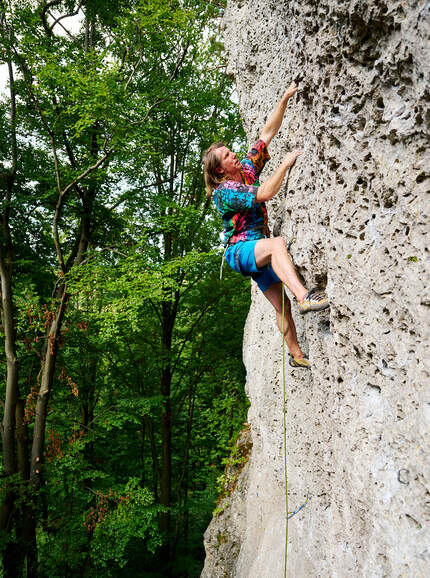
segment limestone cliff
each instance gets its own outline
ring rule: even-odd
[[[287,369],[288,472],[290,509],[296,508],[310,495],[310,503],[289,522],[289,577],[414,577],[430,575],[430,512],[429,257],[428,240],[429,186],[430,58],[429,3],[424,1],[330,0],[228,0],[224,31],[230,73],[234,76],[250,144],[256,137],[285,88],[295,79],[301,90],[290,102],[283,127],[269,149],[273,157],[262,176],[272,173],[288,150],[301,145],[305,149],[280,193],[270,204],[271,227],[289,241],[294,229],[296,238],[290,252],[307,286],[325,287],[331,302],[331,311],[300,316],[294,311],[300,338],[312,362],[312,372]],[[215,517],[207,531],[204,577],[276,578],[282,576],[285,526],[282,427],[281,341],[271,307],[253,285],[251,308],[243,336],[252,444],[252,453],[221,513]]]

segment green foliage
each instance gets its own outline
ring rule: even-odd
[[[232,440],[230,444],[230,450],[229,454],[221,460],[224,470],[222,474],[216,480],[216,487],[218,495],[217,506],[213,512],[213,515],[216,516],[222,513],[228,505],[229,501],[227,499],[235,488],[241,472],[249,457],[249,451],[252,446],[248,443],[244,443],[240,439],[240,433],[239,438],[234,441]],[[245,429],[242,430],[242,433],[246,432],[249,426],[245,423]]]
[[[126,549],[131,540],[138,539],[145,542],[146,548],[153,553],[162,542],[157,523],[157,515],[163,509],[154,504],[154,499],[151,493],[145,488],[141,488],[139,480],[131,477],[120,494],[112,492],[106,496],[102,496],[98,506],[97,519],[102,519],[96,523],[93,539],[91,543],[91,556],[95,567],[107,568],[114,564],[121,568],[127,564]]]
[[[236,432],[241,429],[247,408],[241,352],[242,328],[249,305],[249,282],[226,270],[220,284],[219,217],[205,195],[200,158],[203,150],[219,138],[244,148],[244,136],[236,106],[231,100],[232,87],[226,75],[217,22],[218,7],[203,1],[121,0],[105,3],[94,0],[85,2],[72,29],[68,18],[61,21],[68,34],[53,19],[78,9],[78,2],[62,0],[47,12],[29,0],[5,3],[1,28],[1,62],[11,61],[15,70],[17,165],[10,208],[11,235],[14,251],[13,284],[20,390],[31,444],[41,364],[49,342],[46,334],[58,306],[57,291],[63,282],[67,283],[68,303],[62,323],[47,420],[45,450],[41,466],[43,483],[36,510],[36,536],[40,575],[138,576],[199,575],[202,562],[202,537],[216,501],[216,483]],[[0,173],[9,171],[12,133],[9,97],[0,99]],[[170,507],[161,505],[161,475],[164,451],[170,452]],[[72,181],[58,215],[58,245],[67,270],[62,274],[52,231],[59,195]],[[160,533],[157,517],[168,511],[171,517],[169,532]],[[171,429],[166,436],[162,419],[167,410],[171,415]],[[19,520],[7,538],[19,542]],[[169,542],[172,557],[168,561],[159,547]],[[27,482],[18,482],[30,499]]]

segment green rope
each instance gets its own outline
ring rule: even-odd
[[[284,578],[286,578],[287,572],[287,558],[288,536],[288,521],[289,517],[288,502],[288,491],[287,484],[288,480],[287,475],[287,452],[286,443],[287,439],[286,434],[286,390],[285,381],[286,383],[285,374],[285,333],[284,329],[285,317],[285,306],[284,285],[282,282],[282,370],[283,392],[283,424],[284,458],[284,473],[285,495],[285,520],[286,524],[285,533],[285,544],[284,567]]]
[[[283,435],[284,457],[284,475],[285,497],[285,519],[286,523],[285,534],[284,572],[284,578],[287,576],[287,559],[288,537],[288,520],[302,510],[307,504],[311,497],[307,495],[304,503],[294,511],[290,512],[288,509],[288,487],[287,464],[287,444],[286,421],[286,395],[285,350],[285,331],[284,327],[285,319],[285,290],[283,282],[282,284],[282,362],[282,371],[283,393]]]

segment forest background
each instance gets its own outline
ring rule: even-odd
[[[212,141],[222,139],[244,150],[244,134],[225,68],[219,29],[223,3],[194,0],[18,0],[0,2],[1,64],[9,80],[0,101],[0,264],[2,316],[1,331],[5,347],[1,350],[2,462],[0,521],[1,572],[5,576],[71,577],[76,576],[199,576],[203,561],[203,534],[214,508],[224,465],[246,415],[245,378],[241,357],[242,328],[249,303],[249,283],[225,270],[220,283],[220,221],[205,194],[200,154]]]

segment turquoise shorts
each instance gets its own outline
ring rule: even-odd
[[[257,284],[259,288],[263,293],[272,285],[281,281],[274,271],[271,264],[260,267],[256,265],[254,252],[256,241],[240,241],[228,247],[225,254],[225,259],[231,268],[244,276],[250,276]]]

